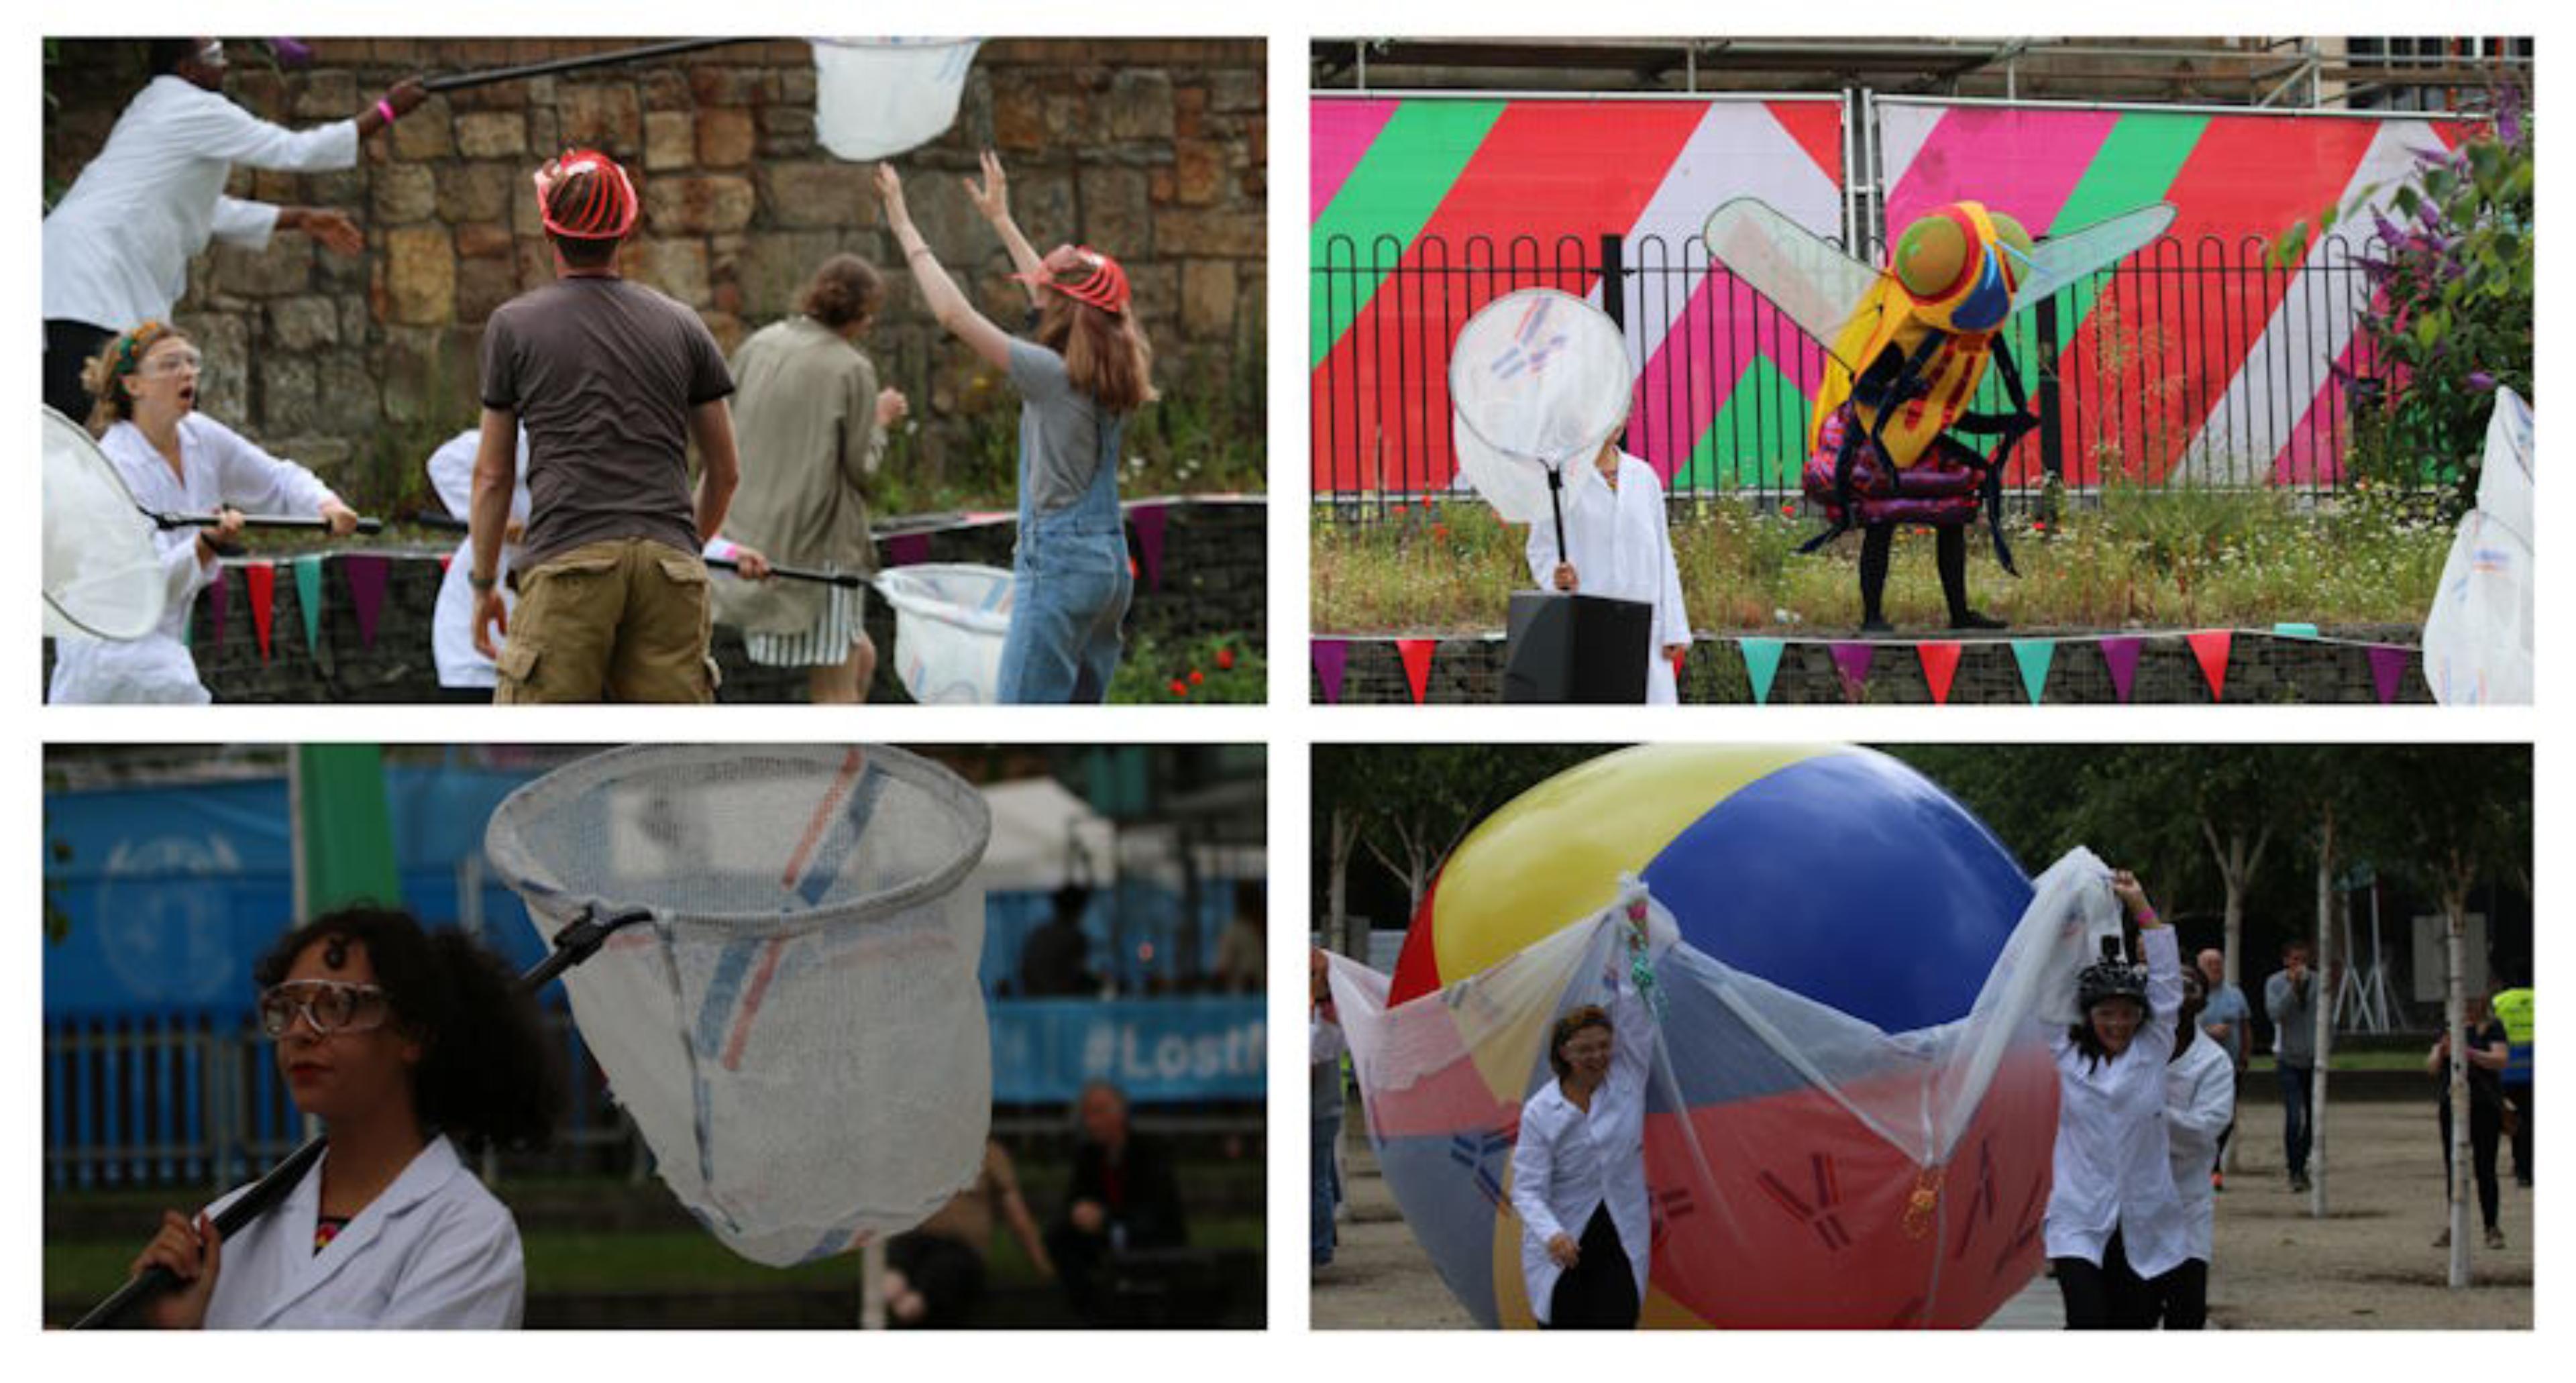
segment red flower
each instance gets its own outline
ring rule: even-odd
[[[1235,653],[1231,647],[1222,647],[1217,650],[1215,657],[1216,664],[1221,670],[1231,670],[1235,663]]]
[[[1784,517],[1793,517],[1796,511],[1794,502],[1785,502],[1780,506],[1780,511]]]
[[[1192,686],[1197,686],[1204,683],[1204,675],[1200,670],[1193,668],[1188,672],[1187,681]]]
[[[1169,684],[1170,693],[1176,697],[1186,697],[1189,689],[1187,684],[1179,679],[1174,679]]]
[[[1448,538],[1449,532],[1444,523],[1434,523],[1431,530],[1434,537],[1444,541]]]

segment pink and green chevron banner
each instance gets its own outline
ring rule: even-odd
[[[1601,239],[1617,235],[1631,280],[1620,303],[1639,368],[1626,443],[1677,488],[1794,487],[1821,353],[1730,275],[1711,272],[1697,233],[1708,212],[1732,196],[1758,196],[1822,236],[1842,238],[1846,176],[1840,100],[1315,99],[1311,101],[1310,344],[1316,494],[1415,493],[1452,489],[1446,368],[1448,341],[1482,303],[1516,288],[1547,285],[1601,300]],[[2340,468],[2341,398],[2327,365],[2351,360],[2364,289],[2343,241],[2316,244],[2303,266],[2267,269],[2269,245],[2294,223],[2404,176],[2416,152],[2455,144],[2470,127],[2442,119],[2132,110],[1881,100],[1874,103],[1889,226],[1961,197],[1994,204],[2046,235],[2156,200],[2174,202],[2180,215],[2169,239],[2062,299],[2050,352],[2059,382],[2062,454],[2069,483],[2087,486],[2112,473],[2216,483],[2330,483]],[[2031,313],[2013,327],[2026,380],[2041,364]],[[2016,454],[2013,481],[2034,480],[2041,447],[2027,442]]]

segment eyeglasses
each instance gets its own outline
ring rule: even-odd
[[[150,377],[167,377],[183,373],[203,373],[204,365],[202,354],[193,350],[165,352],[142,362],[137,368],[137,373]]]
[[[262,991],[256,1007],[261,1029],[270,1038],[284,1037],[300,1014],[315,1032],[325,1036],[338,1032],[368,1031],[383,1025],[390,1011],[384,991],[375,985],[326,980],[287,981]]]

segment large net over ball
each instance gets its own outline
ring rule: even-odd
[[[942,767],[891,747],[654,746],[606,752],[560,769],[511,795],[491,817],[485,852],[546,935],[585,912],[650,911],[565,978],[575,1017],[616,1098],[634,1118],[673,1193],[733,1250],[776,1267],[838,1253],[917,1224],[972,1180],[981,1163],[990,1105],[989,1041],[976,970],[982,942],[983,894],[968,881],[990,838],[990,812],[975,789]]]

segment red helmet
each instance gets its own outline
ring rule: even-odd
[[[1053,288],[1071,298],[1115,315],[1124,312],[1131,296],[1130,285],[1123,268],[1113,258],[1086,247],[1061,246],[1044,258],[1037,273],[1013,275],[1019,281]]]
[[[624,238],[633,228],[641,211],[637,194],[626,172],[612,158],[593,149],[569,150],[533,175],[543,223],[548,232],[567,239],[616,240]],[[566,195],[564,207],[555,206],[555,190],[566,180],[589,174],[586,192]]]

